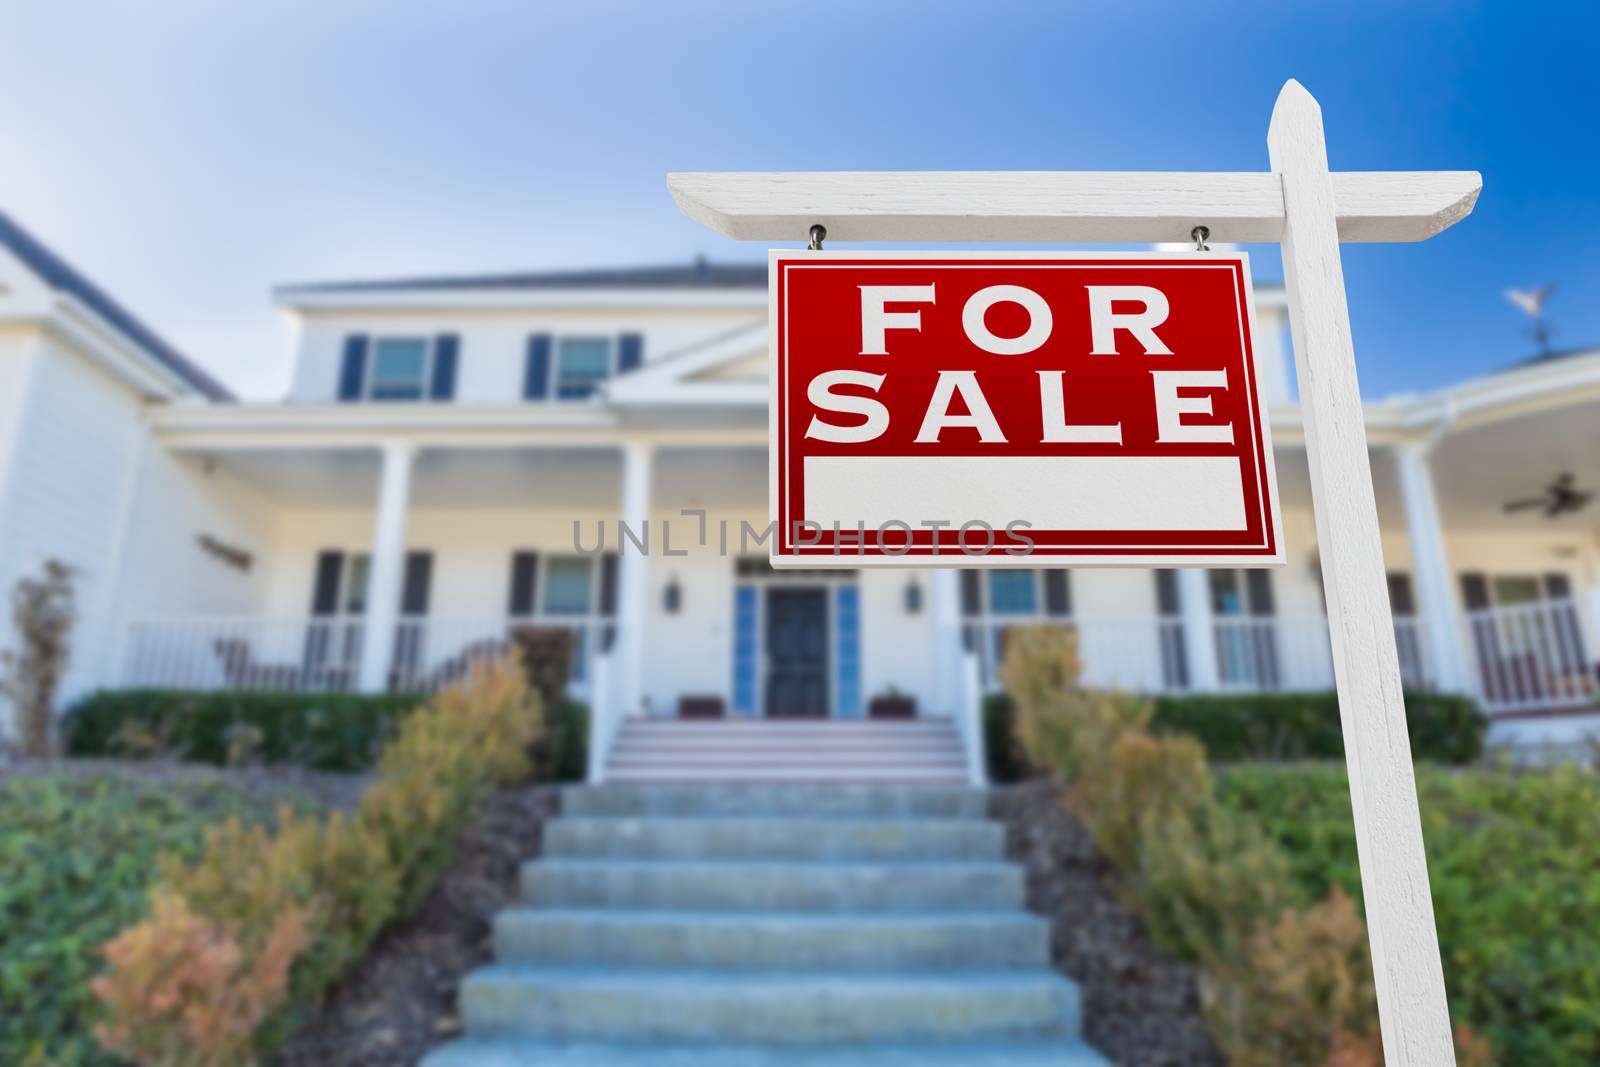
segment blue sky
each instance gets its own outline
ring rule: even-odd
[[[1334,169],[1481,169],[1485,191],[1471,219],[1426,244],[1345,246],[1345,262],[1363,390],[1370,395],[1425,389],[1505,365],[1531,353],[1521,315],[1501,297],[1505,287],[1558,282],[1549,309],[1558,347],[1600,344],[1600,81],[1593,58],[1600,4],[1157,4],[979,3],[643,4],[422,3],[120,4],[10,0],[0,41],[0,204],[247,396],[274,397],[286,384],[292,342],[268,289],[285,281],[688,260],[760,258],[761,248],[721,239],[678,215],[663,185],[669,169],[1266,169],[1265,131],[1275,93],[1287,77],[1299,78],[1322,102]],[[1276,247],[1253,248],[1258,279],[1279,277]]]

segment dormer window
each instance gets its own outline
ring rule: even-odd
[[[338,386],[338,398],[343,402],[394,402],[447,401],[454,399],[459,339],[456,334],[441,334],[433,336],[370,336],[363,334],[352,334],[345,337]]]
[[[429,342],[423,338],[378,338],[374,345],[368,382],[367,397],[375,401],[418,401],[426,395],[429,376]]]
[[[595,335],[558,336],[548,333],[535,333],[528,336],[523,383],[523,399],[537,401],[585,402],[595,398],[605,381],[638,368],[642,363],[643,337],[640,333],[624,333],[615,336]]]
[[[613,339],[606,337],[562,337],[558,343],[553,394],[558,400],[576,400],[587,399],[595,394],[600,383],[613,375],[613,364],[615,356]]]

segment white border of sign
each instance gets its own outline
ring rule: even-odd
[[[1245,319],[1241,344],[1246,346],[1255,375],[1251,417],[1259,426],[1265,482],[1261,487],[1276,554],[1184,554],[1180,545],[1171,546],[1174,554],[1085,555],[1009,554],[1002,549],[971,555],[954,546],[933,556],[859,555],[845,548],[837,552],[779,553],[777,533],[768,559],[775,568],[926,568],[936,566],[985,567],[1281,567],[1286,560],[1270,424],[1264,405],[1263,369],[1255,356],[1256,323],[1250,257],[1244,253],[1198,253],[1187,251],[949,251],[945,250],[889,251],[876,250],[822,251],[771,249],[768,254],[769,378],[769,513],[777,521],[780,495],[787,485],[779,460],[781,431],[788,415],[777,407],[778,356],[784,324],[778,321],[779,290],[776,281],[778,260],[818,263],[880,259],[887,261],[963,259],[977,261],[1015,257],[1037,260],[1170,261],[1205,265],[1210,256],[1218,267],[1240,263],[1243,271]],[[1050,268],[1017,265],[1019,270]],[[992,521],[997,516],[974,516]]]
[[[1018,173],[714,174],[668,175],[668,185],[684,213],[730,238],[803,241],[813,223],[827,227],[833,241],[1138,242],[1183,240],[1199,224],[1218,242],[1281,242],[1335,671],[1385,1057],[1391,1067],[1433,1067],[1454,1063],[1454,1046],[1435,927],[1342,271],[1340,241],[1419,241],[1433,236],[1469,215],[1483,183],[1477,172],[1329,173],[1320,105],[1299,83],[1290,79],[1277,97],[1268,133],[1270,172],[1137,174],[1022,172]]]

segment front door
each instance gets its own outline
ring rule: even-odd
[[[769,587],[766,593],[767,674],[765,709],[768,717],[825,717],[829,716],[827,648],[827,591],[823,589],[797,589]]]

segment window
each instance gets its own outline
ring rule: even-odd
[[[1271,615],[1275,614],[1269,573],[1259,569],[1243,570],[1213,569],[1208,572],[1213,613],[1218,616]]]
[[[1530,575],[1497,575],[1492,578],[1492,594],[1494,604],[1498,607],[1507,607],[1535,603],[1542,599],[1540,582],[1537,577]]]
[[[427,391],[429,355],[429,342],[421,338],[385,338],[378,340],[374,346],[368,392],[369,399],[377,401],[413,401],[423,399]]]
[[[988,609],[991,614],[1002,615],[1030,615],[1038,613],[1039,605],[1037,573],[1030,570],[996,570],[987,571],[989,600]]]
[[[582,557],[554,557],[547,561],[542,596],[542,613],[549,615],[586,615],[591,613],[593,601],[593,560]]]
[[[587,338],[561,338],[558,345],[554,395],[559,400],[576,400],[587,399],[595,394],[600,383],[610,376],[612,359],[612,340],[608,338]]]
[[[368,554],[351,554],[340,601],[343,614],[359,616],[365,613],[368,590],[370,566],[370,558]]]

